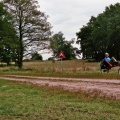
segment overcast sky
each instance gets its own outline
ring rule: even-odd
[[[109,6],[110,4],[114,4],[113,5],[118,2],[120,2],[120,0],[38,0],[40,4],[40,7],[41,11],[45,12],[47,16],[48,14],[49,16],[48,21],[50,22],[53,27],[52,30],[55,33],[59,33],[57,32],[62,31],[66,40],[71,40],[72,38],[76,38],[76,32],[79,32],[81,27],[87,23],[88,23],[92,15],[93,16],[97,17],[96,16],[104,11],[106,6]]]

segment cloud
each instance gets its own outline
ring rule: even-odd
[[[80,28],[87,23],[88,23],[91,16],[96,16],[104,11],[106,6],[109,6],[110,4],[114,4],[120,1],[118,0],[38,0],[40,4],[41,8],[42,11],[46,13],[46,14],[50,16],[48,19],[48,20],[51,24],[53,27],[53,32],[56,33],[60,31],[63,33],[66,40],[69,40],[73,38],[76,38],[76,32],[79,32]]]
[[[96,16],[100,13],[102,13],[105,9],[105,7],[111,5],[109,4],[114,4],[120,1],[118,0],[39,0],[40,5],[42,10],[48,15],[50,16],[48,20],[52,25],[53,27],[53,31],[56,33],[60,31],[62,31],[65,36],[67,39],[71,39],[71,38],[75,37],[75,33],[79,31],[79,28],[86,24],[89,20],[91,16]]]

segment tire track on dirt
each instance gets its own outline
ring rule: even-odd
[[[62,88],[63,90],[67,90],[73,92],[85,91],[87,93],[92,96],[95,96],[96,94],[100,96],[100,97],[104,97],[109,98],[120,100],[120,80],[116,80],[94,79],[75,78],[60,78],[56,77],[58,78],[52,77],[42,77],[26,76],[22,76],[10,75],[12,76],[8,75],[10,76],[0,76],[0,79],[8,80],[13,81],[23,82],[30,83],[34,85],[43,86],[53,87]]]

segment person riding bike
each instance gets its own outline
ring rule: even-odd
[[[111,63],[111,59],[109,58],[109,54],[107,53],[105,53],[105,58],[103,59],[104,65],[105,65],[107,69],[111,69],[112,65]]]
[[[110,60],[109,55],[108,53],[105,53],[105,56],[100,65],[101,67],[101,69],[108,69],[109,70],[113,67],[120,66],[120,61],[117,61],[113,56]]]

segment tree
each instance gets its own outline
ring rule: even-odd
[[[50,48],[51,48],[55,57],[57,57],[58,53],[59,55],[60,50],[60,46],[62,46],[64,42],[62,42],[66,39],[63,37],[63,33],[62,32],[58,32],[58,33],[53,35],[51,38],[50,44]]]
[[[15,61],[15,57],[16,57],[15,51],[17,47],[17,41],[18,43],[17,39],[16,32],[13,25],[12,20],[13,19],[11,15],[4,9],[4,5],[1,1],[0,4],[0,59],[2,62],[6,62],[8,66],[10,63],[10,61]],[[14,53],[14,57],[13,55]]]
[[[80,52],[83,53],[83,58],[85,59],[89,58],[93,58],[93,54],[95,46],[94,46],[91,34],[93,29],[93,24],[96,19],[96,18],[92,16],[90,20],[85,27],[85,24],[80,30],[80,32],[76,33],[77,37],[77,43],[80,43],[80,48],[81,48]]]
[[[42,55],[41,55],[37,52],[33,53],[32,52],[32,56],[31,59],[34,60],[43,60]]]
[[[49,22],[47,22],[47,16],[43,12],[39,11],[39,9],[38,2],[35,0],[3,0],[4,4],[5,4],[6,8],[11,15],[12,13],[12,15],[14,19],[14,26],[16,30],[19,42],[18,44],[19,46],[17,50],[18,52],[18,64],[19,68],[22,68],[23,57],[24,57],[32,52],[30,51],[42,50],[48,47],[49,42],[49,37],[51,33],[50,30],[51,26]]]
[[[63,51],[65,55],[67,60],[74,59],[76,58],[76,54],[77,48],[74,48],[72,45],[73,41],[72,40],[70,41],[65,40],[64,36],[63,38],[63,33],[62,32],[58,32],[58,33],[53,35],[51,38],[50,47],[52,50],[55,57],[57,57],[61,50],[62,51]]]
[[[83,57],[86,58],[94,58],[96,61],[101,60],[105,52],[109,52],[110,55],[116,57],[118,59],[120,59],[120,39],[119,40],[120,36],[120,3],[116,3],[115,5],[111,5],[108,7],[106,7],[105,11],[97,16],[95,19],[95,17],[91,17],[91,18],[87,25],[82,27],[78,33],[77,34],[78,41],[77,42],[81,44],[81,52],[83,53]]]

